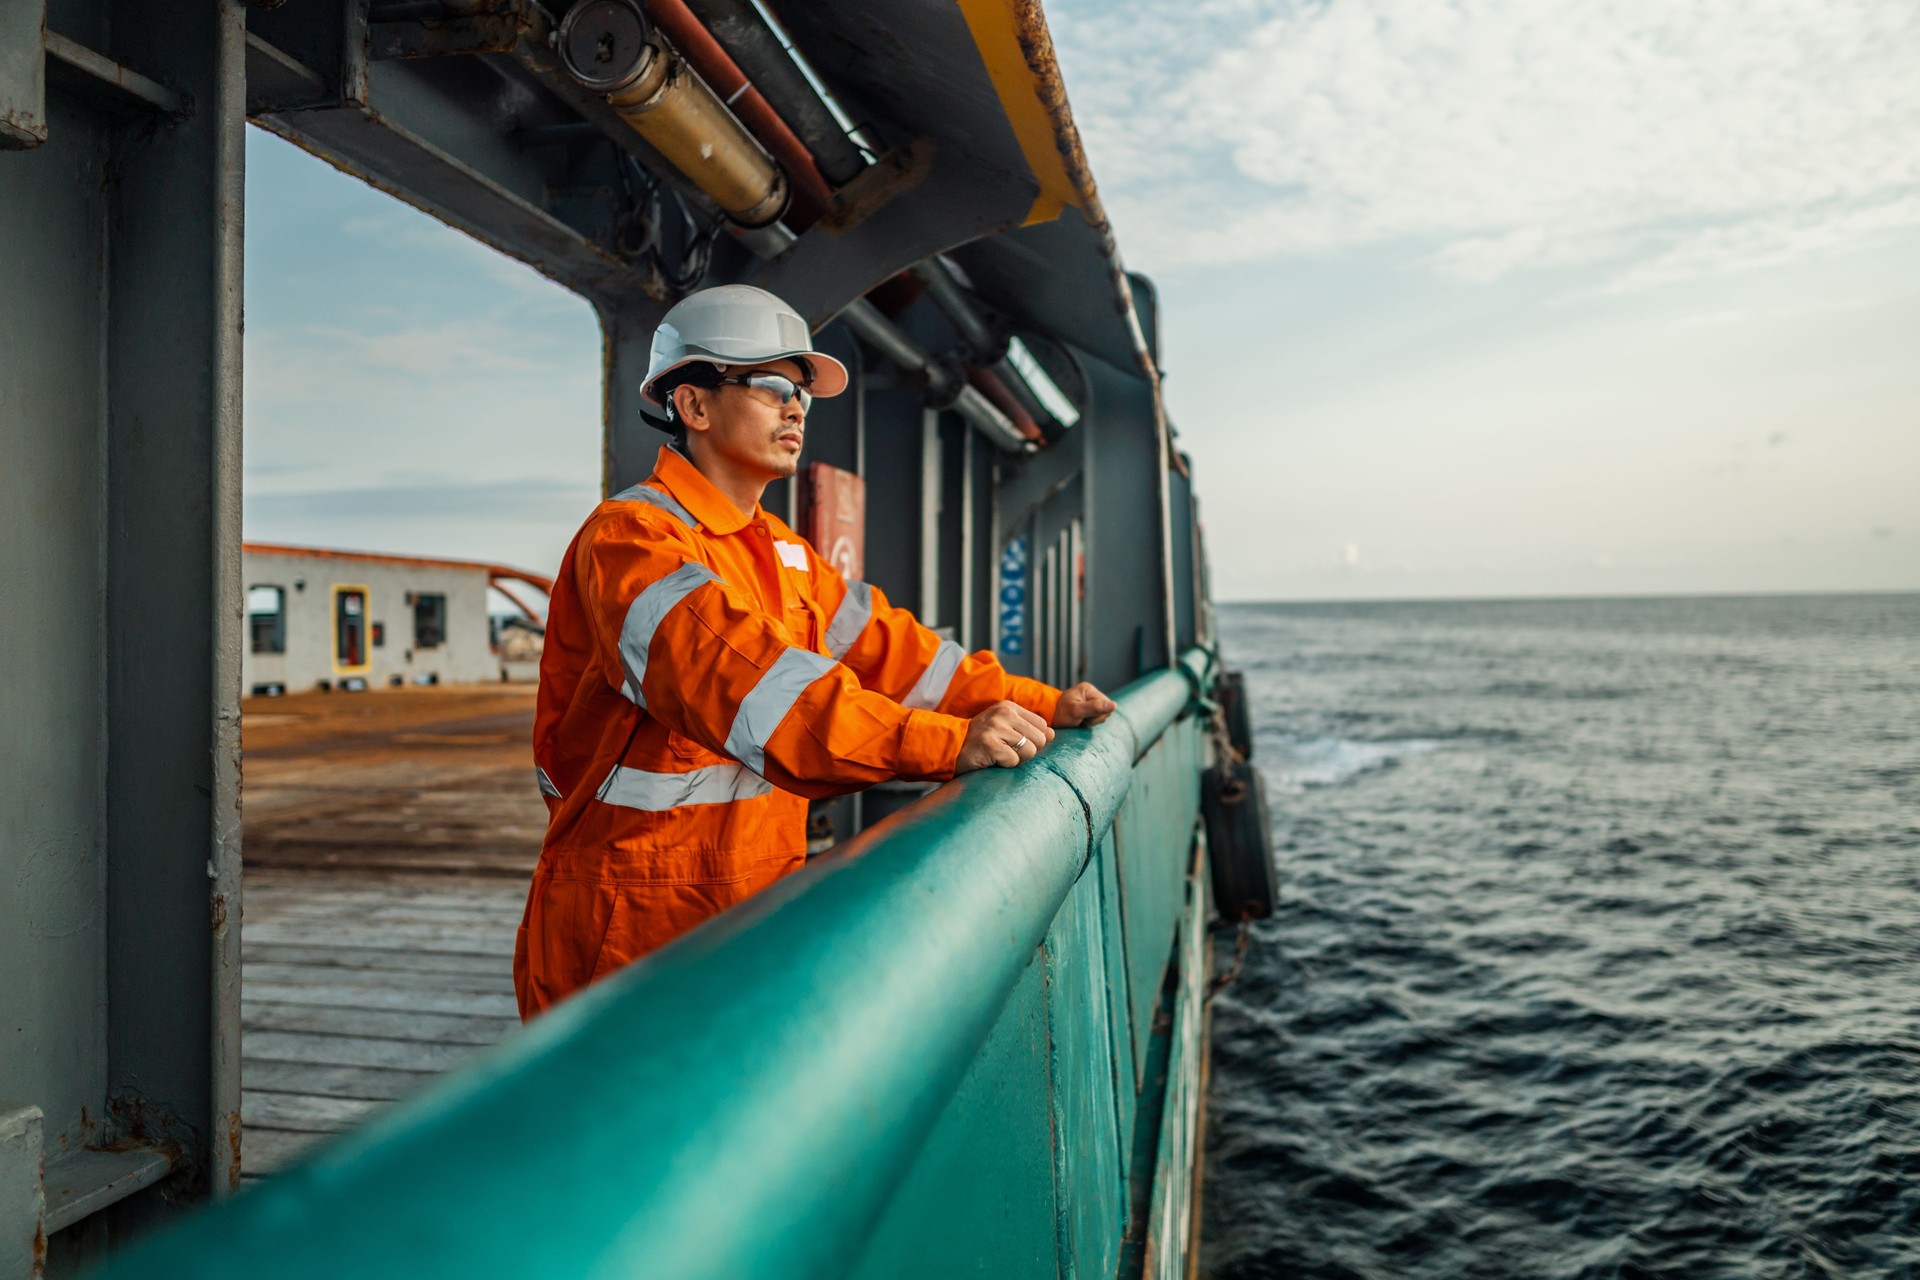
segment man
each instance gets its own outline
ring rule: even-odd
[[[514,978],[523,1019],[641,956],[804,865],[806,802],[893,779],[942,780],[977,768],[1018,766],[1052,740],[1054,727],[1104,721],[1115,704],[1088,683],[1064,692],[1006,672],[989,652],[966,655],[867,584],[847,581],[758,501],[768,483],[797,472],[811,397],[839,395],[849,378],[837,359],[813,349],[805,321],[777,297],[746,285],[727,285],[694,294],[673,307],[656,331],[643,396],[667,410],[679,433],[648,480],[599,505],[569,547],[552,593],[537,705],[533,755],[551,818],[516,944]]]

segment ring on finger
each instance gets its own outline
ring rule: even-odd
[[[1016,751],[1028,745],[1028,739],[1024,736],[1020,736],[1014,745]]]

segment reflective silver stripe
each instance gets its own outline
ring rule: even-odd
[[[872,588],[864,581],[850,580],[846,583],[847,593],[834,615],[826,635],[827,648],[835,659],[842,659],[863,632],[872,616]]]
[[[697,531],[700,527],[685,507],[669,495],[644,484],[637,484],[612,496],[612,501],[634,501],[649,504],[674,515],[691,529]]]
[[[805,649],[789,647],[763,674],[754,687],[741,702],[726,738],[726,751],[756,773],[764,773],[764,750],[767,742],[804,691],[836,665],[833,660]]]
[[[677,773],[657,773],[616,765],[595,796],[608,804],[654,812],[690,805],[728,803],[772,793],[772,785],[739,763],[726,762]]]
[[[561,792],[542,767],[536,766],[535,771],[537,785],[542,794],[558,799],[563,797]]]
[[[644,707],[642,687],[650,645],[658,628],[668,613],[690,593],[709,582],[719,582],[718,576],[701,564],[686,562],[678,569],[648,586],[631,603],[623,623],[619,646],[627,681],[622,691],[629,700]]]
[[[935,710],[945,698],[958,666],[966,653],[956,642],[943,640],[938,650],[913,688],[901,701],[901,705],[910,709]]]

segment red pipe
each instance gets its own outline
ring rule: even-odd
[[[1012,393],[997,375],[981,367],[969,365],[967,369],[967,380],[978,390],[1016,426],[1028,440],[1043,441],[1044,435],[1035,420],[1026,408]]]
[[[786,171],[793,194],[784,220],[797,234],[813,224],[824,214],[832,195],[810,152],[682,0],[644,0],[647,13],[697,73]]]

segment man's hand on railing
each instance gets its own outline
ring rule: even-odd
[[[1037,715],[1009,701],[1001,701],[970,719],[966,737],[955,764],[956,775],[990,767],[1013,767],[1030,759],[1054,737],[1054,731]]]
[[[1081,682],[1063,692],[1057,705],[1053,723],[1055,727],[1090,727],[1101,723],[1113,713],[1117,704],[1091,683]]]

